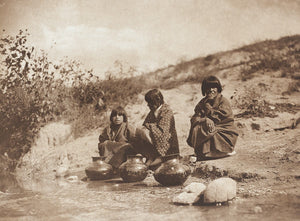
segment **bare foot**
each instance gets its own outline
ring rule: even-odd
[[[236,151],[232,151],[231,153],[227,153],[227,156],[232,156],[236,154]]]
[[[162,161],[161,157],[157,157],[150,165],[150,166],[154,166],[158,165],[162,163]]]

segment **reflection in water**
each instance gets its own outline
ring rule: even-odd
[[[107,181],[90,181],[84,182],[79,180],[76,182],[69,182],[65,179],[62,179],[47,183],[53,186],[35,191],[0,192],[0,220],[78,220],[181,220],[240,220],[243,215],[243,219],[280,220],[292,220],[297,219],[297,212],[299,208],[299,197],[282,195],[256,197],[245,199],[236,199],[230,204],[223,206],[180,206],[170,203],[174,195],[180,191],[182,187],[176,187],[166,188],[154,183],[154,185],[149,185],[149,180],[137,183],[123,183],[121,179],[115,179]]]
[[[0,192],[20,192],[21,190],[19,184],[14,175],[8,172],[3,170],[4,171],[0,171]]]

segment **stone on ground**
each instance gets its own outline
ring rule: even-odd
[[[172,201],[173,203],[178,204],[186,204],[191,205],[198,202],[200,199],[201,195],[206,188],[205,184],[194,182],[184,188],[182,192],[174,197]]]
[[[204,192],[204,203],[212,203],[225,202],[232,199],[236,197],[236,181],[230,178],[219,178],[209,183],[205,191]]]
[[[196,193],[201,194],[206,188],[207,187],[203,184],[198,182],[192,182],[183,189],[184,192],[192,193]]]

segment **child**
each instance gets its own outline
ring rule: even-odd
[[[209,76],[203,80],[201,89],[204,97],[196,106],[194,110],[194,114],[191,119],[191,126],[187,142],[192,147],[193,147],[198,160],[209,158],[216,158],[228,156],[235,154],[234,147],[236,143],[238,135],[237,130],[234,124],[234,120],[232,110],[229,101],[221,95],[222,87],[218,78],[214,76]]]
[[[126,161],[128,155],[134,155],[135,153],[130,142],[134,136],[135,131],[134,128],[128,125],[128,120],[127,115],[124,109],[119,106],[111,111],[110,120],[110,125],[105,128],[102,132],[99,137],[99,141],[98,146],[100,156],[106,156],[105,161],[112,165],[116,170],[124,162]]]
[[[147,92],[145,96],[146,101],[150,110],[143,123],[144,129],[144,133],[148,139],[148,145],[143,145],[144,150],[141,152],[147,159],[147,164],[151,167],[157,167],[162,161],[162,157],[166,155],[175,154],[179,154],[179,148],[174,116],[172,111],[168,105],[164,103],[163,95],[161,93],[158,89],[154,89]]]

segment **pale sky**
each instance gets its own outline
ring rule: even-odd
[[[39,48],[45,50],[52,59],[59,59],[65,56],[80,60],[89,68],[94,68],[95,73],[102,74],[113,65],[114,61],[118,59],[133,65],[144,71],[154,70],[172,64],[176,64],[182,57],[187,60],[217,52],[233,49],[248,44],[267,39],[276,39],[289,35],[300,34],[300,0],[0,0],[0,28],[5,29],[7,34],[16,35],[19,29],[28,29],[30,34],[30,43]]]

